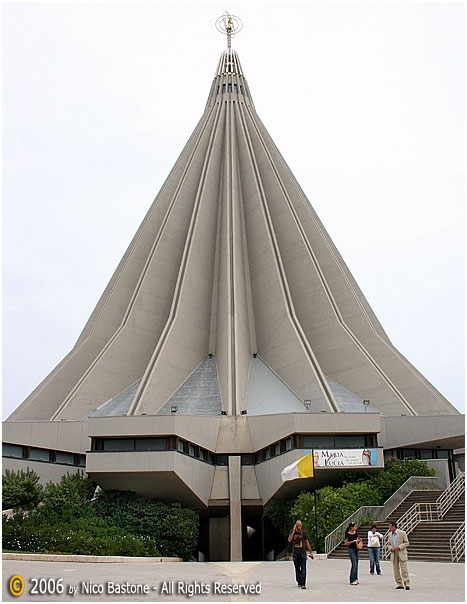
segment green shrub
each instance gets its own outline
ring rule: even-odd
[[[294,503],[294,500],[278,500],[270,499],[264,507],[264,516],[270,519],[272,523],[278,530],[283,538],[286,539],[290,532],[293,522],[291,512],[292,507]]]
[[[2,477],[2,509],[19,508],[25,509],[35,507],[41,500],[43,492],[43,488],[39,481],[39,475],[34,471],[28,468],[26,471],[22,470],[16,471],[6,469]]]
[[[3,519],[3,547],[15,551],[68,553],[86,555],[115,555],[138,556],[155,556],[159,555],[155,541],[151,538],[129,534],[101,518],[77,518],[70,522],[57,522],[51,525],[48,521],[48,517],[40,510],[25,517],[20,514],[16,514],[10,519]]]
[[[165,556],[179,556],[188,561],[196,547],[199,529],[199,517],[195,511],[187,508],[182,508],[180,504],[168,504],[145,497],[132,492],[109,491],[100,493],[95,502],[95,509],[98,516],[105,518],[111,518],[115,525],[133,534],[151,537],[156,541],[159,553]]]
[[[43,499],[44,506],[41,509],[41,513],[48,516],[50,522],[57,522],[61,520],[66,521],[70,521],[78,517],[88,517],[94,514],[90,502],[96,487],[95,483],[89,479],[83,477],[81,473],[77,472],[73,474],[67,474],[62,477],[59,483],[48,482],[44,490]]]

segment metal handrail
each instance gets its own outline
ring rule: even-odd
[[[325,551],[327,555],[336,548],[343,540],[347,526],[352,522],[358,525],[363,519],[371,521],[381,521],[386,519],[400,504],[410,493],[416,490],[434,490],[445,487],[445,483],[443,479],[439,477],[433,477],[411,476],[407,480],[382,506],[363,506],[359,508],[330,533],[325,539]]]
[[[451,538],[450,541],[450,546],[451,558],[452,562],[459,562],[461,558],[465,555],[465,520],[458,528]]]
[[[439,517],[443,518],[445,515],[459,498],[465,491],[465,472],[461,472],[436,501],[438,508]]]
[[[465,473],[461,473],[456,478],[434,503],[416,503],[411,506],[403,516],[399,519],[397,524],[399,528],[408,534],[413,531],[420,522],[424,521],[431,522],[441,520],[465,491]],[[381,553],[382,560],[389,557],[391,546],[388,538],[389,530],[384,535]]]

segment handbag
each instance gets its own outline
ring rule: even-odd
[[[361,538],[358,538],[356,544],[356,546],[358,550],[362,550],[363,546],[363,542]]]

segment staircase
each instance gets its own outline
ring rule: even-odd
[[[348,557],[348,548],[343,545],[345,529],[351,521],[357,523],[359,536],[364,539],[364,547],[361,551],[361,559],[368,559],[367,542],[367,535],[371,525],[362,521],[368,518],[379,518],[374,523],[380,533],[384,535],[380,556],[381,561],[390,558],[390,546],[388,524],[392,521],[396,522],[401,529],[407,532],[409,539],[409,558],[415,560],[457,562],[465,562],[465,473],[461,472],[444,491],[433,490],[433,486],[419,482],[419,477],[412,477],[405,483],[385,502],[384,506],[363,506],[357,510],[325,538],[325,550],[329,558],[341,558]]]
[[[364,546],[360,553],[360,559],[369,559],[367,547],[367,536],[368,532],[371,528],[372,524],[376,524],[377,531],[384,535],[388,529],[389,521],[396,521],[411,508],[413,504],[421,502],[426,503],[434,503],[443,491],[441,490],[434,490],[432,491],[414,491],[407,497],[400,504],[390,515],[387,519],[381,522],[376,522],[369,524],[363,524],[358,527],[358,535],[363,538]],[[348,548],[342,542],[337,548],[328,554],[328,558],[348,558]],[[409,551],[409,558],[415,558],[412,554],[412,544],[411,535],[409,538],[411,545]],[[452,534],[450,534],[447,539],[448,544],[447,549],[450,561],[449,539]],[[456,524],[460,524],[464,518],[464,517]]]
[[[450,539],[460,526],[465,519],[465,493],[460,498],[447,513],[442,520],[431,522],[421,522],[408,536],[410,544],[409,549],[409,559],[430,561],[451,562]],[[459,562],[465,562],[465,555],[460,558]]]

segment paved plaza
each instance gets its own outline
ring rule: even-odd
[[[155,563],[91,563],[3,560],[3,601],[33,602],[69,601],[108,602],[159,601],[176,602],[199,601],[317,602],[456,602],[465,601],[465,564],[457,564],[408,561],[412,587],[411,591],[395,590],[391,562],[382,562],[382,576],[369,576],[368,561],[360,562],[359,576],[360,586],[349,586],[349,561],[336,559],[308,561],[308,590],[301,590],[295,584],[293,562],[247,562],[177,563],[173,562]],[[11,595],[9,587],[10,579],[17,574],[24,580],[24,592],[16,597]],[[53,591],[59,579],[64,593],[38,593],[46,590]],[[130,591],[144,588],[148,593],[116,593],[125,590]],[[190,597],[190,589],[199,591]],[[38,594],[30,593],[35,587]]]

